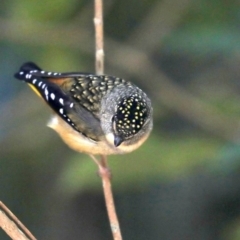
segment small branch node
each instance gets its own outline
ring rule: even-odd
[[[103,23],[101,19],[99,17],[95,17],[94,20],[94,24],[97,25],[101,25]]]
[[[104,55],[104,50],[102,49],[98,49],[96,52],[97,59],[98,58],[102,58]]]
[[[99,174],[101,178],[106,178],[111,179],[112,175],[111,177],[111,172],[109,168],[108,167],[104,167],[100,165],[99,168]]]
[[[119,230],[119,226],[117,224],[113,224],[112,222],[111,227],[113,233],[117,233]]]

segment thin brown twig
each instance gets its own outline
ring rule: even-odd
[[[95,54],[96,62],[96,73],[99,74],[103,74],[104,70],[104,52],[103,27],[103,9],[102,0],[95,0],[95,15],[94,19],[95,29],[96,50],[96,56]]]
[[[11,239],[16,240],[29,240],[29,238],[28,238],[19,230],[17,226],[4,212],[0,210],[0,226],[6,233]]]
[[[104,191],[104,195],[107,209],[108,215],[110,221],[110,225],[114,240],[122,240],[121,230],[116,212],[114,200],[112,191],[111,182],[111,174],[107,164],[107,160],[106,156],[101,156],[101,164],[102,168],[99,170],[101,170],[102,182]]]
[[[118,219],[116,212],[114,201],[111,184],[111,176],[109,168],[107,162],[107,157],[102,155],[100,160],[96,159],[94,155],[90,155],[94,161],[98,166],[100,176],[102,180],[103,189],[108,216],[113,237],[114,240],[122,240],[122,236]],[[95,0],[95,14],[94,21],[95,27],[96,55],[95,53],[96,61],[96,74],[104,74],[104,45],[103,22],[103,7],[102,0]]]
[[[4,203],[0,202],[0,208],[3,210],[0,210],[0,226],[7,234],[11,239],[16,240],[36,240],[36,239],[31,233],[22,223],[10,210]]]
[[[90,154],[91,157],[98,166],[99,172],[99,174],[102,180],[104,195],[107,211],[111,229],[113,237],[114,240],[122,240],[121,230],[120,227],[115,207],[111,184],[111,174],[107,163],[107,159],[106,156],[101,156],[100,160],[98,160],[95,156],[91,155]]]

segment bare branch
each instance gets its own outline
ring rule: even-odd
[[[104,72],[104,49],[103,42],[104,44],[103,37],[103,11],[102,0],[95,0],[95,15],[94,19],[95,29],[96,49],[96,56],[95,54],[96,60],[96,73],[99,74],[103,74]]]
[[[0,210],[0,226],[6,233],[11,239],[16,240],[36,240],[36,239],[31,233],[20,221],[1,201],[0,203],[0,208],[1,206],[2,210]]]
[[[106,156],[102,156],[101,159],[101,167],[99,168],[99,172],[102,178],[102,182],[103,186],[105,200],[107,209],[108,215],[110,221],[110,225],[114,240],[122,240],[121,232],[119,223],[118,218],[116,212],[114,200],[112,191],[111,182],[111,174],[107,164],[107,160]]]
[[[102,155],[100,160],[96,159],[94,155],[90,155],[94,161],[98,166],[100,176],[102,180],[103,189],[105,200],[105,202],[108,214],[111,229],[114,240],[122,240],[119,222],[116,212],[113,195],[111,185],[111,176],[110,171],[107,164],[107,157]],[[103,21],[103,11],[102,0],[95,0],[95,15],[94,20],[95,28],[96,52],[95,57],[96,65],[96,74],[104,74],[104,44]]]
[[[101,158],[99,161],[95,156],[91,155],[90,156],[98,166],[99,172],[99,174],[102,180],[103,190],[105,199],[106,209],[107,207],[108,216],[113,237],[114,240],[122,240],[122,237],[119,223],[118,218],[116,212],[114,200],[112,191],[111,182],[111,175],[110,170],[107,163],[107,159],[106,156],[101,156]]]

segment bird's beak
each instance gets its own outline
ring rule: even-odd
[[[121,137],[117,135],[115,135],[114,138],[114,143],[115,147],[117,147],[122,143],[124,139]]]

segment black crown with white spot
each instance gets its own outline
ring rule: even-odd
[[[144,100],[140,94],[135,94],[132,96],[124,98],[119,102],[117,107],[117,111],[113,118],[116,133],[123,139],[127,139],[131,137],[135,134],[139,132],[144,124],[148,117],[148,110],[145,99]]]

